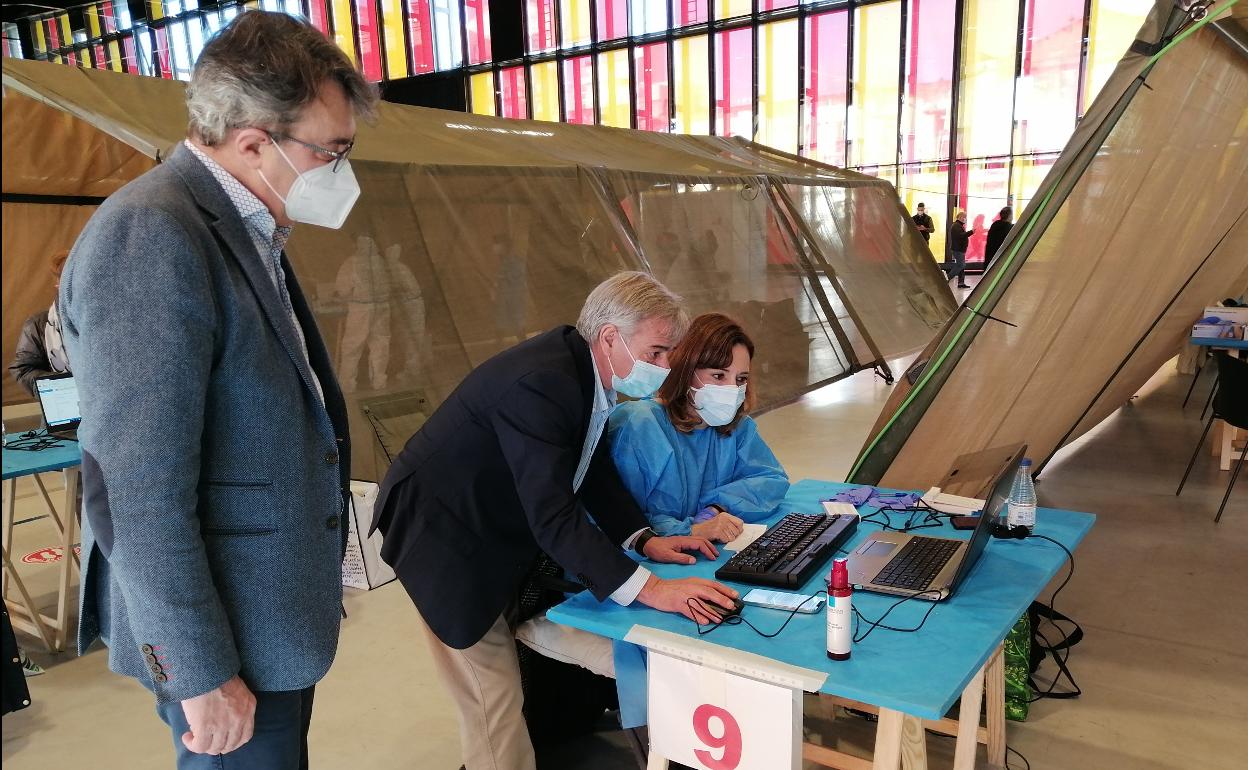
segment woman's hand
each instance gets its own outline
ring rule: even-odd
[[[741,519],[726,512],[722,512],[712,519],[692,526],[691,534],[696,537],[702,537],[714,542],[727,543],[737,538],[742,532],[744,523]]]

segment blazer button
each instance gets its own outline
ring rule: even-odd
[[[340,525],[340,521],[338,516],[332,516],[327,519],[326,524],[328,529],[333,530],[338,529]]]
[[[339,460],[339,456],[337,452],[330,451],[325,456],[325,461],[327,465],[333,465],[337,464]]]
[[[154,652],[154,648],[151,645],[145,644],[140,647],[142,653],[145,655],[150,655]]]
[[[154,675],[154,680],[158,683],[166,683],[168,680],[168,676],[162,673],[158,673]]]
[[[151,666],[159,666],[159,662],[154,654],[149,653],[145,657],[150,667]]]
[[[162,674],[163,670],[161,666],[156,663],[149,664],[149,668],[153,674]]]

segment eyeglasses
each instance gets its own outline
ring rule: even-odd
[[[302,146],[312,151],[322,161],[333,163],[332,172],[336,173],[343,162],[346,161],[354,146],[354,141],[349,142],[346,148],[340,151],[331,150],[317,145],[302,141],[287,134],[265,131],[274,142],[285,140]]]

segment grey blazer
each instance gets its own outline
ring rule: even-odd
[[[63,275],[59,300],[65,340],[81,390],[84,501],[79,649],[84,652],[98,636],[108,645],[111,670],[139,679],[161,702],[180,701],[207,692],[238,674],[255,691],[290,691],[314,685],[330,668],[338,638],[350,460],[345,405],[316,323],[288,264],[284,263],[291,302],[307,341],[307,358],[271,277],[232,202],[203,164],[181,145],[165,162],[110,197],[91,218],[75,245]],[[317,394],[313,372],[324,389],[324,403]]]

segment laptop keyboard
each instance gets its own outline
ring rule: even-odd
[[[928,589],[931,582],[950,560],[963,541],[915,536],[909,541],[893,559],[889,561],[871,583],[899,589],[918,590]]]

